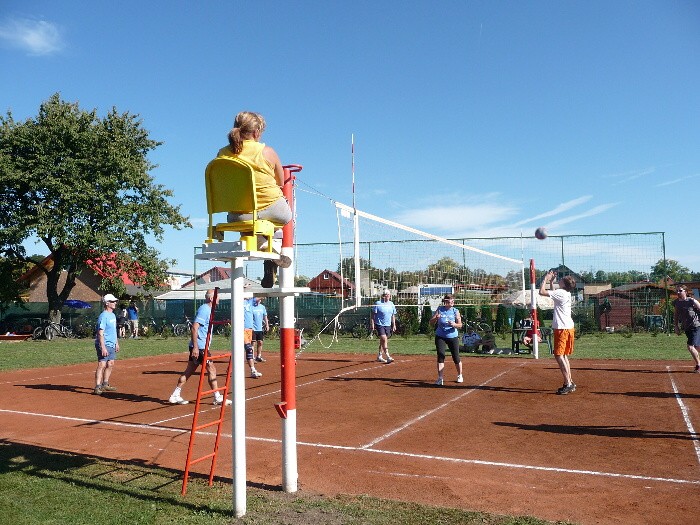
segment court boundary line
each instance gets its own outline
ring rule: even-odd
[[[450,406],[455,402],[468,395],[476,391],[480,387],[484,386],[504,375],[512,371],[526,365],[523,363],[506,370],[505,370],[474,387],[458,395],[436,407],[431,409],[416,417],[410,420],[404,424],[390,431],[368,443],[360,447],[362,449],[368,449],[381,442],[430,416],[436,412]]]
[[[326,444],[297,441],[297,445],[306,447],[319,448],[356,452],[364,452],[417,459],[430,460],[445,462],[522,470],[528,470],[612,478],[625,479],[700,486],[700,480],[670,478],[578,469],[570,469],[558,467],[551,467],[474,459],[458,458],[379,449]],[[0,408],[0,413],[5,413],[80,422],[84,423],[144,429],[151,429],[175,433],[188,433],[189,430],[132,423],[127,423],[105,420],[99,420],[10,410]],[[282,443],[280,439],[246,436],[246,440],[270,443]],[[213,436],[216,434],[209,432],[197,432],[201,435]],[[222,437],[232,437],[227,433],[222,433]]]
[[[681,398],[681,396],[670,370],[670,366],[667,365],[666,367],[676,401],[679,406],[683,419],[690,434],[697,437],[697,434],[690,419],[689,412],[687,407]],[[693,440],[694,449],[699,465],[700,463],[700,444],[697,440]]]

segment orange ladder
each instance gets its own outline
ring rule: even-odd
[[[211,458],[211,464],[208,484],[212,486],[223,421],[225,412],[227,395],[230,385],[232,366],[232,352],[221,354],[211,355],[209,351],[213,326],[227,323],[231,321],[213,321],[217,302],[219,287],[214,290],[213,304],[210,315],[205,347],[205,357],[201,366],[198,390],[194,406],[194,411],[190,438],[189,442],[181,494],[185,496],[191,466],[207,459]],[[228,363],[226,375],[225,386],[214,389],[203,390],[206,372],[206,361],[223,361],[227,359]],[[217,419],[202,424],[198,424],[202,397],[212,394],[222,392],[223,398]],[[213,426],[217,427],[213,452],[200,457],[193,457],[196,432]]]

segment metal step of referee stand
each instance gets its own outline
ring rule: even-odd
[[[213,327],[217,325],[229,323],[229,321],[214,321],[219,289],[215,287],[206,340],[204,361],[200,367],[200,375],[197,395],[195,402],[191,433],[189,442],[181,494],[185,496],[191,466],[211,458],[211,463],[208,484],[213,485],[214,474],[222,427],[226,406],[227,394],[230,386],[232,366],[232,352],[214,355],[210,354],[210,345]],[[214,389],[203,390],[206,374],[206,363],[208,361],[221,361],[228,360],[226,375],[225,386]],[[202,398],[217,392],[221,392],[223,396],[218,419],[201,424],[198,423]],[[199,457],[194,457],[195,440],[197,432],[216,425],[216,435],[213,452]]]

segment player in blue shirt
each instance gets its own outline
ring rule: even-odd
[[[263,297],[254,298],[254,305],[252,309],[253,321],[253,346],[255,347],[256,353],[255,361],[259,362],[263,362],[266,360],[262,357],[262,353],[264,337],[265,332],[269,331],[269,325],[267,311],[263,303]]]
[[[391,295],[389,290],[384,290],[382,294],[381,300],[376,302],[373,308],[370,323],[370,328],[377,331],[379,338],[379,345],[377,361],[384,363],[391,363],[395,360],[390,356],[388,348],[388,340],[396,329],[396,309],[394,304],[391,300]]]
[[[117,304],[117,298],[111,294],[106,294],[102,300],[104,307],[103,312],[99,315],[96,326],[96,332],[95,345],[98,363],[95,374],[95,387],[93,393],[99,395],[106,391],[116,391],[116,388],[110,385],[109,381],[119,347],[117,336],[117,328],[116,317],[113,312]]]
[[[435,335],[435,342],[437,353],[437,365],[438,377],[435,384],[439,386],[443,385],[444,364],[446,355],[445,349],[449,348],[454,363],[457,370],[457,383],[463,383],[462,368],[459,352],[459,336],[458,329],[462,327],[461,316],[459,312],[454,306],[454,298],[452,294],[446,294],[443,299],[443,304],[439,306],[430,320],[430,324],[436,326]]]
[[[197,311],[191,330],[191,339],[189,345],[189,357],[187,367],[179,379],[176,387],[169,399],[170,404],[186,404],[189,402],[181,397],[181,391],[186,382],[198,367],[203,363],[206,346],[206,341],[211,314],[211,309],[216,306],[213,301],[214,295],[214,290],[208,290],[205,294],[205,303],[201,305]],[[214,362],[207,359],[206,366],[209,385],[212,390],[217,390],[218,386],[217,374]],[[220,391],[216,391],[214,395],[214,405],[220,405],[223,401],[223,396]],[[231,399],[226,399],[226,405],[231,405]]]
[[[253,335],[254,322],[253,309],[256,303],[255,297],[248,299],[244,299],[244,346],[246,353],[246,360],[250,368],[250,373],[251,377],[256,379],[262,377],[262,373],[256,370],[255,363],[252,339]]]

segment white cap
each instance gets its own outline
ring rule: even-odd
[[[102,299],[103,303],[112,302],[117,302],[118,300],[114,295],[110,294],[106,294]]]

